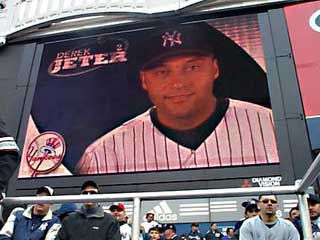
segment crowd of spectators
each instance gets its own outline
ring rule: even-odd
[[[124,204],[120,202],[112,205],[108,208],[110,213],[105,211],[98,203],[88,201],[79,206],[73,203],[64,203],[55,211],[51,211],[51,204],[37,203],[25,208],[19,207],[13,209],[0,231],[0,240],[85,240],[89,239],[132,240],[132,228],[126,212]],[[199,229],[199,223],[195,222],[191,223],[190,228],[190,232],[178,235],[176,227],[173,223],[167,224],[162,224],[156,221],[154,214],[150,212],[146,213],[144,221],[141,224],[139,238],[141,240],[237,240],[252,240],[263,239],[286,240],[296,240],[303,239],[303,235],[298,206],[291,209],[287,219],[278,217],[276,213],[278,208],[278,200],[276,195],[262,195],[255,199],[250,199],[242,203],[244,210],[244,218],[239,220],[234,226],[223,229],[219,228],[218,223],[212,222],[207,232],[201,233]],[[320,239],[320,198],[310,193],[307,199],[309,208],[310,218],[312,225],[312,232],[314,239]],[[93,181],[87,181],[82,184],[80,194],[85,195],[100,194],[100,187]],[[43,186],[36,190],[36,196],[53,196],[54,190],[48,186]]]

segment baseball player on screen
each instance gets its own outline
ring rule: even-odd
[[[135,118],[129,121],[98,139],[86,149],[77,166],[77,174],[97,174],[110,173],[137,172],[194,168],[204,168],[275,163],[279,162],[271,110],[256,104],[222,97],[216,97],[215,90],[215,83],[223,74],[227,74],[227,69],[222,73],[220,64],[235,61],[236,57],[221,53],[222,49],[232,42],[234,48],[234,43],[221,33],[205,23],[193,23],[158,29],[147,39],[143,40],[141,47],[137,54],[140,63],[138,68],[142,87],[147,93],[154,106]]]

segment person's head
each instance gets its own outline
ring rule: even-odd
[[[191,224],[191,231],[194,232],[198,232],[199,230],[199,224],[195,222]]]
[[[320,215],[320,198],[317,196],[313,194],[309,194],[308,198],[307,198],[309,210],[309,212],[311,220],[313,220],[317,219]]]
[[[166,239],[170,239],[172,235],[173,236],[176,232],[176,228],[174,224],[166,224],[164,227],[165,232],[164,233]]]
[[[64,203],[62,204],[61,204],[60,208],[53,213],[62,221],[65,217],[66,217],[77,210],[77,208],[76,204],[72,203]]]
[[[145,232],[145,228],[141,225],[140,226],[140,233],[141,233]]]
[[[126,221],[126,217],[125,208],[123,204],[124,203],[117,203],[119,204],[115,204],[111,206],[110,207],[109,209],[111,213],[117,221]]]
[[[232,237],[233,237],[234,233],[234,229],[232,228],[227,228],[226,231],[227,236]]]
[[[257,204],[258,200],[256,199],[249,199],[249,200],[242,202],[242,205],[245,209],[245,213],[244,211],[245,218],[250,218],[255,216],[258,215],[260,210],[259,209]]]
[[[292,208],[291,208],[289,212],[289,220],[291,221],[295,221],[293,220],[297,217],[299,217],[300,213],[299,208],[297,206]]]
[[[86,195],[98,194],[100,191],[99,192],[99,187],[94,181],[90,180],[89,180],[85,182],[84,182],[81,187],[81,194]],[[82,205],[86,208],[92,208],[96,207],[97,204],[93,202],[87,202]]]
[[[258,205],[260,210],[260,215],[263,215],[269,217],[275,217],[278,206],[277,197],[276,195],[260,195],[259,197],[259,201]]]
[[[213,231],[217,231],[218,229],[218,227],[216,223],[214,222],[212,222],[210,226],[210,229]]]
[[[215,34],[219,36],[218,32],[206,24],[202,23],[200,24],[190,24],[161,29],[152,34],[146,42],[145,56],[143,56],[143,63],[140,73],[140,78],[142,87],[148,94],[151,101],[156,107],[157,116],[160,122],[170,127],[179,120],[189,123],[183,126],[184,129],[192,128],[200,124],[207,119],[214,110],[215,104],[215,98],[213,94],[214,84],[215,80],[219,77],[219,64],[214,52],[214,47],[208,36]],[[172,34],[173,40],[168,36]],[[149,50],[148,46],[152,46]]]
[[[147,213],[146,216],[146,221],[149,222],[153,221],[154,219],[154,213]]]
[[[47,204],[41,203],[43,204],[34,204],[32,210],[33,214],[40,216],[45,216],[48,212],[50,208],[51,204]],[[53,196],[54,191],[51,187],[47,186],[43,186],[39,188],[38,188],[36,192],[36,196]]]
[[[160,232],[158,228],[157,227],[153,227],[149,229],[148,233],[151,239],[152,240],[156,240],[160,239]]]

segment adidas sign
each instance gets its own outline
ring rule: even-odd
[[[155,218],[157,221],[164,222],[169,222],[176,221],[178,218],[177,214],[173,213],[171,209],[165,200],[163,201],[162,201],[151,210],[149,211],[147,211],[155,214]]]

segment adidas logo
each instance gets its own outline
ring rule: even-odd
[[[177,214],[173,213],[171,209],[165,200],[163,201],[162,201],[151,210],[147,212],[150,212],[154,214],[155,214],[155,218],[157,221],[164,222],[176,221],[177,219]]]

